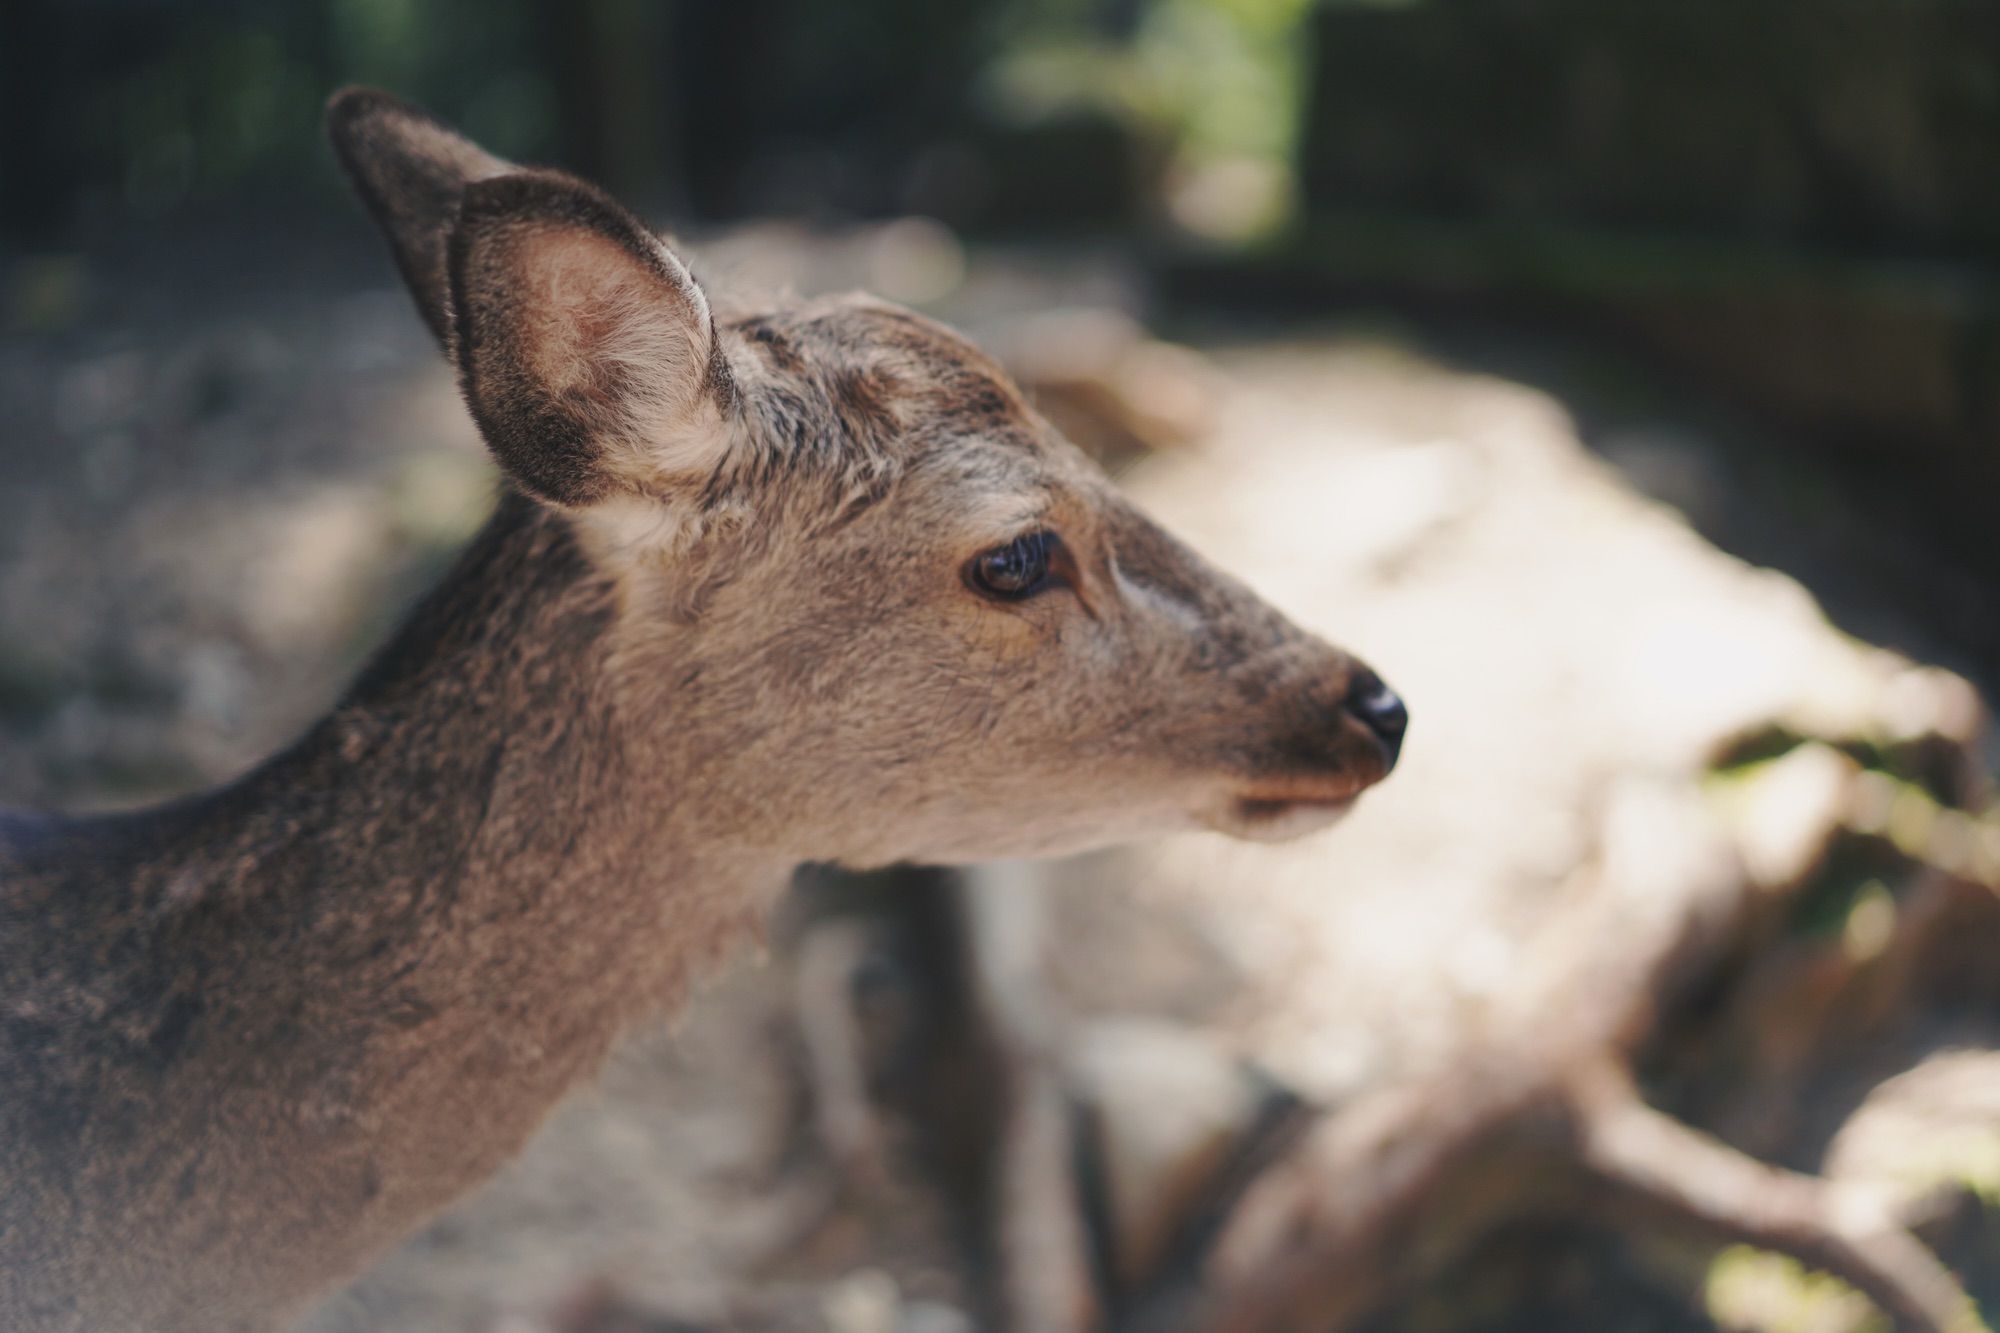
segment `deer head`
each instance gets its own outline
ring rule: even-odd
[[[1402,702],[1362,663],[1302,630],[1149,521],[1040,417],[994,362],[948,328],[863,295],[738,308],[708,295],[672,246],[595,187],[561,173],[511,166],[388,95],[349,89],[331,104],[332,137],[351,178],[389,239],[420,311],[450,357],[472,415],[509,483],[566,522],[616,595],[617,623],[607,643],[627,745],[698,791],[711,831],[804,858],[867,865],[1056,853],[1192,825],[1262,839],[1324,826],[1393,767],[1406,723]]]

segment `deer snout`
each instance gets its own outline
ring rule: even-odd
[[[1408,724],[1408,710],[1403,700],[1373,670],[1358,666],[1352,674],[1342,706],[1343,710],[1361,723],[1381,745],[1386,755],[1384,774],[1393,769],[1398,759]]]
[[[1256,773],[1236,789],[1227,807],[1209,817],[1210,826],[1237,836],[1263,841],[1283,840],[1324,826],[1343,815],[1364,791],[1386,778],[1398,760],[1408,725],[1408,710],[1401,698],[1370,668],[1325,645],[1319,645],[1312,676],[1289,692],[1280,708],[1280,730],[1271,735],[1255,762]]]

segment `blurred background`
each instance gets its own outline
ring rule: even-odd
[[[1001,354],[1048,414],[1172,526],[1311,625],[1381,665],[1417,718],[1403,769],[1338,832],[1294,848],[1236,848],[1198,839],[1047,867],[812,879],[789,903],[766,960],[738,966],[675,1032],[644,1032],[508,1174],[322,1309],[309,1329],[1015,1329],[1856,1330],[2000,1306],[2000,848],[1989,715],[2000,666],[2000,7],[1977,0],[841,0],[284,0],[8,0],[0,32],[0,800],[95,809],[224,781],[309,722],[485,515],[495,482],[443,367],[324,145],[319,108],[337,85],[372,82],[424,104],[504,156],[592,175],[685,240],[708,284],[742,294],[865,287],[956,322]]]

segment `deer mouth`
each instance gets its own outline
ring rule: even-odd
[[[1351,810],[1369,783],[1346,780],[1254,788],[1234,796],[1207,822],[1216,830],[1235,837],[1258,841],[1283,841],[1330,826]]]
[[[1355,805],[1358,796],[1345,796],[1305,797],[1243,797],[1236,800],[1235,813],[1242,819],[1251,823],[1279,820],[1295,812],[1312,811],[1343,813]]]

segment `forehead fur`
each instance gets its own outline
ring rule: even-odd
[[[786,477],[820,476],[833,481],[849,503],[885,493],[900,475],[932,465],[1002,472],[1026,470],[1049,452],[1046,429],[998,364],[966,338],[913,312],[865,297],[843,297],[737,316],[727,323],[739,342],[734,361],[754,447],[734,480],[755,486]]]

